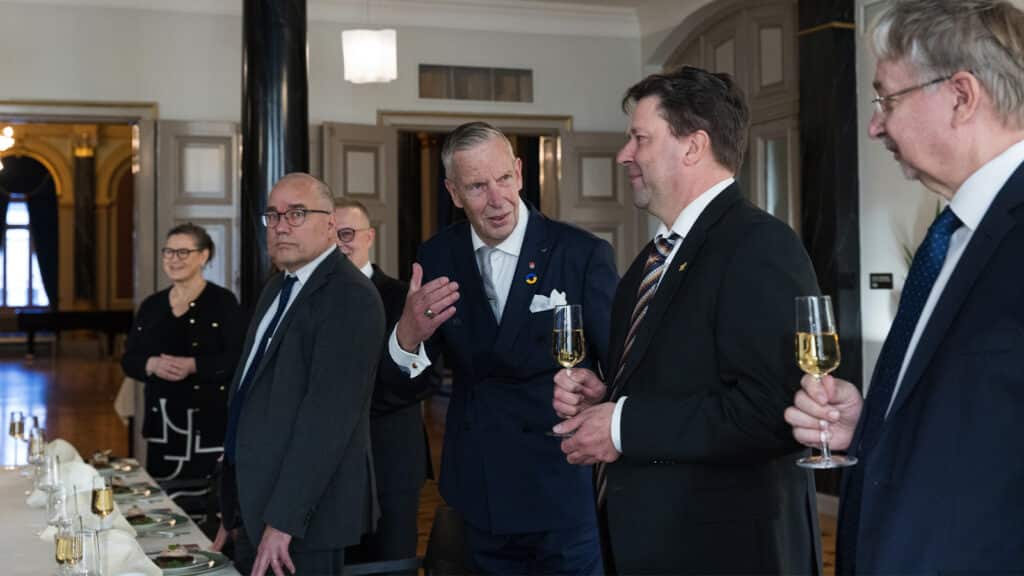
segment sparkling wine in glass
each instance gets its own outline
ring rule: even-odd
[[[553,314],[554,322],[553,328],[552,349],[553,357],[558,364],[571,372],[572,368],[584,360],[586,353],[586,344],[583,326],[582,311],[581,304],[555,306]],[[560,434],[548,430],[547,435],[557,437],[572,437],[572,432]]]
[[[10,416],[8,434],[12,441],[14,446],[14,463],[11,465],[4,468],[8,470],[15,470],[18,466],[18,440],[20,435],[23,435],[23,430],[24,422],[18,420],[16,411],[11,411]]]
[[[582,362],[586,354],[586,346],[583,326],[581,305],[559,305],[554,309],[553,346],[553,355],[557,363],[566,369],[570,369]]]
[[[830,296],[796,297],[796,360],[802,371],[818,380],[838,368],[840,361],[839,343]],[[858,460],[852,456],[832,455],[826,434],[822,442],[822,454],[810,456],[797,461],[798,465],[805,468],[822,469],[840,468],[854,465]]]
[[[102,530],[105,519],[113,513],[114,507],[113,492],[112,487],[104,477],[94,477],[93,480],[91,504],[91,510],[100,517],[100,525]]]
[[[60,574],[65,575],[69,575],[73,573],[72,568],[78,564],[82,558],[82,544],[81,535],[74,530],[69,526],[61,526],[58,531],[55,537],[55,555],[56,561],[60,568]]]

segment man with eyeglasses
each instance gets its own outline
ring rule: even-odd
[[[420,399],[438,389],[440,379],[436,370],[431,368],[424,371],[411,382],[408,376],[392,368],[392,364],[385,354],[379,366],[372,400],[370,425],[377,493],[381,515],[374,532],[364,536],[360,545],[346,550],[346,564],[415,559],[417,544],[417,515],[420,490],[426,477],[432,477],[427,437],[422,418]],[[384,273],[369,257],[377,232],[371,225],[367,208],[358,200],[338,196],[334,201],[338,248],[376,287],[384,304],[386,330],[393,329],[402,313],[408,288],[407,284]],[[421,394],[406,395],[410,385],[422,390]]]
[[[559,419],[551,404],[551,381],[559,367],[552,355],[553,305],[581,304],[587,350],[582,365],[597,370],[606,363],[611,299],[618,279],[610,244],[583,230],[549,219],[527,206],[520,196],[522,185],[521,164],[504,134],[484,122],[460,125],[448,136],[442,150],[446,187],[455,206],[465,209],[466,220],[441,231],[420,247],[403,313],[389,340],[389,355],[400,370],[414,377],[431,364],[430,356],[442,352],[453,373],[452,394],[448,409],[440,480],[442,497],[464,517],[468,572],[492,574],[600,574],[601,559],[590,467],[569,466],[559,450],[559,439],[546,434]]]
[[[1024,189],[1024,13],[1009,2],[989,0],[904,0],[894,2],[876,23],[872,42],[878,59],[874,82],[877,98],[868,133],[891,151],[905,173],[948,201],[915,254],[893,323],[883,346],[864,401],[854,384],[827,376],[819,382],[807,376],[785,416],[797,440],[811,446],[828,437],[834,449],[846,450],[860,460],[843,478],[838,529],[837,573],[1024,573],[1024,535],[1019,526],[1024,503],[1024,459],[1016,431],[1024,413]]]
[[[335,243],[337,236],[331,193],[326,184],[306,174],[295,173],[278,180],[271,192],[263,221],[267,229],[268,253],[280,272],[269,281],[260,296],[231,390],[228,424],[224,445],[225,467],[222,507],[225,529],[238,528],[235,537],[236,564],[246,574],[342,574],[345,547],[357,543],[362,534],[370,530],[377,514],[373,487],[369,433],[369,408],[377,364],[384,339],[384,314],[381,300],[371,282],[341,254]]]

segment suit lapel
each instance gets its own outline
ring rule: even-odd
[[[469,333],[474,335],[478,341],[473,343],[473,349],[483,345],[488,346],[493,342],[498,329],[497,322],[491,309],[483,289],[483,281],[477,264],[470,232],[470,224],[466,222],[452,248],[452,253],[455,269],[455,278],[459,280],[460,299],[456,305],[463,322],[467,322],[472,329]]]
[[[243,371],[254,346],[256,345],[255,338],[259,325],[278,293],[284,276],[279,274],[270,279],[262,292],[250,324],[243,347],[244,352],[239,361],[241,370],[236,369],[229,394],[229,400],[235,393],[244,375]]]
[[[1003,187],[974,233],[951,276],[923,332],[909,364],[890,412],[890,416],[896,414],[920,379],[936,350],[943,340],[973,286],[1006,234],[1017,224],[1009,211],[1024,202],[1024,165],[1020,165]]]
[[[635,340],[627,358],[622,359],[626,364],[620,377],[625,383],[646,351],[657,328],[666,316],[666,311],[673,300],[690,268],[692,261],[697,257],[709,231],[728,210],[741,199],[738,187],[734,183],[722,192],[706,207],[682,242],[672,261],[667,264],[655,294],[637,331]],[[636,287],[634,286],[631,303],[627,313],[631,315],[636,299]],[[624,330],[629,331],[629,318]]]
[[[537,288],[542,284],[539,280],[546,272],[551,250],[548,242],[546,224],[544,217],[530,209],[528,223],[513,279],[502,315],[502,321],[498,329],[498,337],[494,347],[499,350],[509,350],[524,323],[529,317],[529,303],[537,292]],[[537,275],[538,281],[531,285],[526,283],[525,278],[531,272]],[[535,267],[531,270],[529,265],[532,261]]]
[[[339,262],[339,252],[335,249],[319,264],[310,277],[303,285],[300,291],[279,322],[264,354],[253,380],[253,386],[257,384],[260,373],[270,364],[276,353],[290,324],[296,313],[310,295],[324,285],[331,274],[335,273]]]

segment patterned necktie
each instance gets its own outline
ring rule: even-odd
[[[235,447],[238,423],[247,391],[279,322],[287,306],[293,286],[298,278],[291,275],[286,275],[282,283],[279,295],[277,308],[261,339],[250,364],[231,400],[229,411],[229,418],[224,441],[224,450],[225,458],[228,463],[234,463]]]
[[[905,284],[896,316],[879,356],[877,374],[873,381],[865,405],[866,414],[859,450],[861,454],[866,454],[874,445],[882,428],[895,386],[905,358],[909,344],[934,283],[943,265],[952,235],[962,223],[947,206],[931,225],[925,238],[915,255]]]
[[[637,297],[631,317],[630,327],[625,340],[624,345],[609,397],[613,401],[617,400],[623,384],[621,380],[629,353],[635,341],[636,334],[647,312],[650,303],[656,292],[665,269],[668,257],[671,253],[679,236],[673,232],[670,236],[658,238],[649,253],[644,267],[642,279],[637,292]]]
[[[498,324],[501,322],[502,311],[500,307],[496,290],[492,278],[492,273],[491,256],[495,249],[487,246],[481,246],[478,250],[478,259],[484,291]]]
[[[626,364],[626,360],[635,340],[636,334],[658,287],[668,259],[679,236],[673,232],[669,237],[658,238],[654,243],[645,262],[642,279],[638,288],[636,301],[631,317],[630,328],[626,337],[618,368],[610,390],[609,400],[615,402],[621,394],[623,383],[621,379]],[[607,463],[599,462],[595,466],[595,482],[598,506],[602,507],[606,501],[607,478]]]
[[[935,281],[943,265],[952,235],[962,223],[947,206],[931,225],[925,238],[914,257],[899,304],[898,311],[878,359],[876,371],[861,417],[864,421],[859,444],[855,449],[861,463],[851,470],[844,497],[849,504],[840,519],[838,549],[846,573],[852,573],[856,568],[855,563],[861,502],[865,478],[866,456],[878,441],[892,397],[912,336]]]

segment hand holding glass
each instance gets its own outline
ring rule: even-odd
[[[796,297],[796,360],[802,371],[818,380],[838,368],[840,361],[839,344],[830,296],[825,296]],[[823,430],[821,455],[802,458],[796,463],[801,467],[817,469],[825,469],[845,467],[855,465],[858,459],[848,456],[832,455],[829,447],[827,432]]]
[[[553,357],[557,363],[571,373],[571,369],[584,360],[586,353],[586,345],[583,326],[582,311],[581,304],[555,306],[553,313],[554,323],[553,328],[552,349]],[[557,434],[549,431],[547,435],[557,437],[570,437],[572,433]]]

